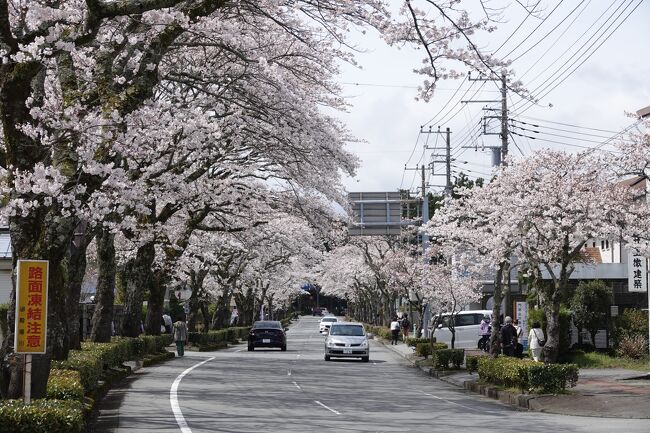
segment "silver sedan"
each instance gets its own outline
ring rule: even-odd
[[[360,358],[364,362],[369,362],[369,342],[362,324],[358,323],[339,322],[331,324],[330,331],[328,336],[325,341],[325,353],[324,357],[325,361],[329,361],[333,357],[355,357]]]

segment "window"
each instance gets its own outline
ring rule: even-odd
[[[258,321],[253,324],[253,328],[279,329],[282,329],[280,322],[276,321]]]
[[[456,316],[456,321],[455,319],[456,326],[465,326],[474,325],[474,315],[472,314],[460,314]]]
[[[356,325],[333,325],[330,330],[329,336],[333,336],[337,335],[340,336],[363,336],[364,334],[362,326]]]

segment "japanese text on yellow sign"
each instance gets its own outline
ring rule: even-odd
[[[46,352],[47,318],[48,278],[48,261],[34,260],[18,260],[16,300],[16,321],[14,347],[16,353],[22,353],[33,354]]]

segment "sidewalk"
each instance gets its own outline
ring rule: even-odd
[[[442,381],[498,399],[503,402],[509,403],[535,411],[576,416],[582,416],[616,418],[650,419],[650,372],[619,369],[581,369],[577,387],[570,389],[570,394],[558,395],[518,395],[511,393],[498,392],[495,387],[478,385],[478,374],[470,374],[464,371],[435,376]],[[417,359],[412,348],[403,343],[391,345],[376,338],[387,348],[415,365]],[[429,367],[419,367],[429,374]]]

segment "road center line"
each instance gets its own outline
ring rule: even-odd
[[[180,374],[174,381],[171,387],[170,392],[170,401],[171,407],[175,417],[177,423],[182,433],[192,433],[192,431],[189,427],[183,415],[179,405],[177,393],[181,380],[194,369],[210,361],[215,359],[215,357],[212,357],[195,365],[187,369]]]
[[[292,382],[297,389],[301,390],[301,387],[297,384],[298,383],[294,381]]]
[[[335,410],[330,408],[324,404],[319,401],[315,400],[314,401],[314,402],[326,409],[338,415],[341,413]]]

